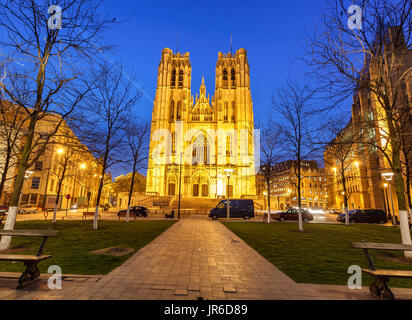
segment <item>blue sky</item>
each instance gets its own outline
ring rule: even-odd
[[[138,74],[139,84],[145,93],[138,106],[136,112],[145,119],[150,119],[156,90],[157,70],[163,48],[168,47],[176,51],[176,36],[180,35],[179,52],[190,52],[192,67],[192,95],[198,92],[203,74],[208,92],[212,97],[214,90],[215,65],[219,51],[226,53],[230,50],[230,35],[233,34],[233,49],[243,48],[247,49],[251,73],[252,94],[256,119],[264,118],[271,107],[272,96],[276,88],[282,85],[289,75],[299,79],[302,74],[303,65],[297,59],[304,54],[303,45],[304,29],[311,30],[315,25],[326,2],[321,0],[301,1],[294,0],[284,1],[154,1],[105,0],[102,9],[105,13],[127,21],[112,28],[105,34],[107,41],[116,44],[117,48],[110,57],[113,62],[120,63],[133,70]]]

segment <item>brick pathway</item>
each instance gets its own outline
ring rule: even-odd
[[[0,299],[75,299],[79,300],[94,299],[135,299],[166,300],[195,299],[199,298],[216,300],[235,299],[268,299],[272,300],[323,299],[370,299],[367,289],[352,291],[344,286],[309,285],[296,283],[247,245],[239,238],[218,222],[208,220],[203,217],[193,217],[181,221],[170,228],[154,241],[134,255],[122,265],[103,278],[81,278],[63,282],[63,290],[48,291],[46,279],[42,280],[36,285],[20,291],[15,290],[16,280],[4,279],[0,281]],[[405,299],[412,298],[412,289],[394,289],[397,298]]]

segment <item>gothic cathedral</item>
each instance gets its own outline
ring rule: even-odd
[[[162,56],[158,71],[157,86],[152,115],[151,132],[146,191],[147,194],[162,196],[176,196],[180,193],[183,198],[201,198],[218,199],[229,195],[234,198],[243,198],[256,196],[255,177],[255,170],[260,165],[255,163],[255,138],[253,107],[250,85],[250,75],[246,49],[240,49],[234,54],[230,53],[226,54],[219,53],[216,68],[215,93],[211,100],[207,93],[203,78],[198,95],[194,98],[191,92],[191,64],[188,53],[182,55],[167,48],[162,51]],[[228,168],[231,173],[228,177]]]

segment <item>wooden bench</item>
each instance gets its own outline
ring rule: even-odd
[[[137,216],[135,212],[130,211],[129,214],[129,219],[132,218],[134,219],[132,220],[136,220]],[[118,218],[120,222],[121,218],[126,218],[127,213],[125,212],[126,213],[122,213],[118,214]]]
[[[373,277],[374,279],[373,283],[369,287],[371,295],[375,297],[390,300],[394,300],[395,298],[393,292],[389,289],[388,284],[390,278],[412,278],[412,271],[406,270],[387,270],[381,269],[377,270],[371,259],[369,255],[369,250],[382,250],[405,251],[412,251],[412,245],[409,245],[386,243],[353,242],[351,247],[358,249],[363,249],[367,259],[369,267],[369,269],[362,269],[363,272]]]
[[[39,280],[40,275],[40,271],[37,264],[42,261],[51,258],[51,255],[43,255],[43,250],[46,242],[49,237],[55,237],[58,235],[58,231],[50,230],[0,230],[0,236],[11,236],[34,237],[42,237],[43,240],[38,251],[36,255],[29,255],[7,254],[0,254],[0,261],[12,261],[23,262],[26,267],[25,271],[23,272],[18,281],[19,285],[18,284],[17,289],[21,289]]]
[[[83,216],[82,219],[87,220],[87,217],[91,217],[94,218],[95,212],[83,212]],[[101,220],[101,217],[99,212],[98,216],[98,220]]]

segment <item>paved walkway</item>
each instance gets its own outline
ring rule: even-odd
[[[200,298],[214,300],[237,299],[295,300],[300,299],[371,299],[366,289],[351,291],[344,286],[306,285],[296,283],[247,245],[239,238],[218,222],[208,220],[203,217],[194,217],[178,222],[147,246],[138,252],[122,265],[103,278],[71,278],[64,281],[62,290],[48,290],[46,278],[42,280],[36,285],[20,291],[15,290],[16,280],[6,279],[0,280],[0,299],[75,299],[79,300],[96,299],[136,299],[165,300],[196,299]],[[394,289],[397,298],[412,298],[412,289]]]

